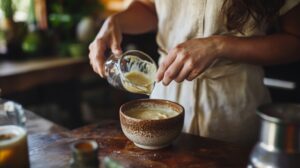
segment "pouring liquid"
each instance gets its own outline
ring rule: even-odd
[[[124,76],[125,77],[127,81],[123,83],[124,88],[129,91],[134,93],[138,93],[150,95],[153,89],[154,85],[154,80],[152,79],[148,76],[141,72],[137,71],[132,71],[125,73]]]
[[[119,57],[112,55],[108,59],[105,63],[105,75],[107,78],[108,83],[117,88],[134,93],[150,95],[154,87],[155,81],[155,74],[157,70],[156,64],[150,57],[143,53],[138,51],[131,51]]]

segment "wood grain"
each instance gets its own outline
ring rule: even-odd
[[[29,136],[29,140],[31,164],[32,168],[43,166],[43,168],[49,167],[50,168],[67,167],[71,156],[69,147],[72,142],[84,139],[91,139],[97,141],[100,149],[99,152],[99,159],[103,164],[103,158],[107,156],[118,162],[126,168],[146,168],[150,167],[159,168],[186,168],[209,167],[226,167],[230,168],[241,167],[246,167],[248,161],[249,149],[236,145],[201,137],[183,133],[176,139],[172,145],[166,148],[152,151],[150,150],[144,150],[137,147],[130,141],[126,138],[122,132],[118,121],[105,121],[98,124],[90,125],[71,131],[64,132],[56,134]],[[34,144],[40,144],[37,146]]]

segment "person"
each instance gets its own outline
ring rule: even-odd
[[[256,140],[259,122],[255,112],[258,106],[271,101],[269,93],[263,82],[264,74],[261,66],[291,62],[299,59],[300,53],[300,9],[299,0],[279,0],[267,1],[255,0],[251,1],[245,0],[189,0],[185,1],[177,0],[141,0],[132,2],[130,6],[125,10],[107,18],[95,39],[89,46],[89,59],[94,71],[104,78],[104,51],[109,49],[116,54],[122,53],[120,46],[122,39],[122,33],[133,34],[138,34],[157,30],[157,40],[160,56],[157,77],[157,83],[150,98],[166,99],[180,103],[185,109],[185,117],[183,131],[189,133],[236,143],[249,144]]]

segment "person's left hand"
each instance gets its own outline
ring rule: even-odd
[[[171,50],[170,51],[167,56],[163,61],[158,70],[156,78],[157,82],[162,81],[164,85],[168,85],[173,79],[177,82],[181,82],[186,79],[190,81],[196,78],[200,74],[216,59],[219,54],[218,51],[218,46],[219,48],[218,42],[214,36],[207,38],[192,39],[180,44]]]

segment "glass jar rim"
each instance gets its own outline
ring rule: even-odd
[[[133,85],[134,86],[138,86],[134,83],[131,83],[130,81],[125,78],[124,73],[121,68],[121,63],[124,58],[125,57],[129,54],[127,53],[135,52],[140,54],[144,56],[151,61],[148,61],[152,63],[153,63],[155,67],[156,71],[158,67],[157,66],[155,61],[147,54],[139,50],[129,50],[125,52],[121,55],[120,59],[118,59],[117,68],[120,73],[121,79]]]

